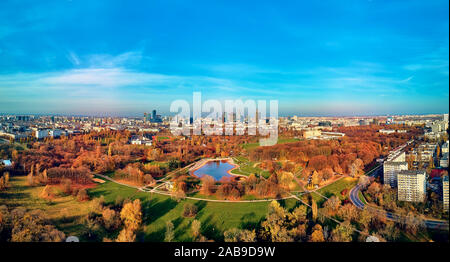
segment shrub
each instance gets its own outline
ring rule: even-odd
[[[87,190],[85,189],[80,189],[77,195],[78,202],[79,201],[85,201],[89,200],[89,195],[88,197]]]
[[[183,216],[186,217],[193,217],[197,215],[198,210],[197,206],[191,203],[187,203],[184,205]]]

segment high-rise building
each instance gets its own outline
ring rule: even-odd
[[[418,202],[422,202],[425,200],[426,192],[426,174],[425,170],[403,170],[398,173],[397,179],[398,178],[398,201]]]
[[[152,113],[152,119],[155,120],[156,120],[157,116],[156,115],[156,110],[153,110]]]
[[[391,154],[390,154],[386,160],[383,164],[383,183],[386,184],[390,185],[392,187],[397,187],[397,176],[400,171],[404,170],[408,170],[408,164],[406,161],[406,157],[405,152],[397,151]]]
[[[389,184],[392,188],[397,187],[397,182],[398,178],[397,177],[399,172],[404,170],[408,170],[408,164],[407,162],[403,162],[386,161],[383,165],[383,178],[384,184]]]
[[[442,189],[443,197],[442,195],[443,203],[443,207],[444,211],[448,212],[449,210],[449,179],[448,175],[442,178],[442,183],[443,191]]]

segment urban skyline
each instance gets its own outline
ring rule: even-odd
[[[448,112],[449,95],[448,90],[448,2],[444,1],[353,1],[344,5],[338,1],[287,3],[280,5],[265,2],[238,4],[219,2],[200,4],[198,9],[193,9],[187,4],[166,2],[125,5],[118,1],[99,1],[94,4],[86,1],[60,1],[51,3],[51,11],[46,7],[50,4],[0,2],[0,113],[106,115],[136,116],[153,107],[167,116],[171,101],[178,99],[190,99],[193,91],[205,93],[205,99],[278,99],[280,115],[333,115],[440,114]],[[80,16],[84,18],[75,23],[74,18]]]

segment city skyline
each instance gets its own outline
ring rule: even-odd
[[[448,1],[354,1],[343,4],[338,1],[328,1],[317,3],[284,3],[280,5],[264,2],[253,3],[205,2],[194,8],[186,3],[163,2],[141,3],[131,6],[118,1],[99,1],[94,3],[76,0],[53,3],[0,3],[0,101],[0,112],[4,114],[38,114],[140,116],[154,108],[168,116],[170,103],[177,99],[192,99],[192,92],[201,91],[206,99],[279,99],[279,115],[322,116],[364,116],[402,114],[437,114],[448,113],[449,94],[448,41]]]

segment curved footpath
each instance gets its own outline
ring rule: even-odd
[[[295,196],[290,196],[281,198],[267,199],[245,200],[223,200],[209,199],[194,197],[190,197],[186,196],[185,199],[189,199],[194,200],[211,202],[232,203],[246,203],[265,202],[269,202],[275,200],[284,200],[288,199],[295,198]],[[159,191],[153,189],[151,190],[145,190],[144,187],[139,187],[130,185],[123,183],[121,183],[107,176],[96,174],[96,176],[100,177],[107,180],[120,185],[125,186],[136,189],[142,192],[153,193],[169,196],[173,195],[167,192]]]
[[[361,187],[358,183],[356,186],[352,188],[349,194],[349,197],[351,201],[357,208],[362,209],[366,206],[360,199],[359,194]],[[434,229],[439,229],[444,230],[449,228],[449,222],[444,220],[425,219],[424,222],[426,227]],[[387,219],[397,222],[401,220],[402,216],[391,212],[383,211],[385,210],[375,208],[368,205],[367,205],[370,209],[376,212],[384,212],[386,215]],[[373,171],[371,175],[370,176],[376,172],[382,165],[379,166],[379,167],[372,170]]]

